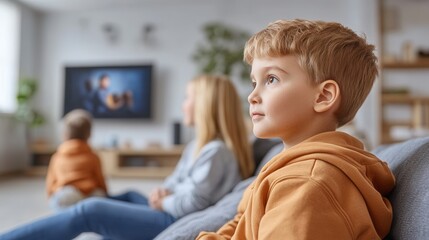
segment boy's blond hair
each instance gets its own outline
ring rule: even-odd
[[[240,97],[231,81],[225,76],[202,75],[197,77],[190,82],[195,95],[194,104],[194,114],[196,133],[197,155],[201,148],[210,141],[219,138],[223,140],[229,149],[233,151],[238,161],[242,178],[248,178],[252,173],[254,169],[254,164],[248,137],[248,132],[245,125]]]
[[[307,73],[313,84],[318,84],[326,80],[333,80],[338,83],[340,90],[340,105],[336,113],[338,127],[343,125],[352,120],[358,110],[371,90],[374,80],[378,74],[377,63],[377,59],[373,52],[374,46],[366,43],[365,38],[359,36],[351,30],[338,23],[332,22],[314,21],[295,19],[297,20],[279,20],[268,25],[268,27],[251,37],[246,44],[244,52],[244,59],[247,63],[252,64],[254,58],[271,57],[278,57],[286,55],[292,55],[297,57],[300,65]]]
[[[91,114],[84,110],[80,109],[77,109],[72,111],[65,115],[64,120],[64,138],[67,140],[74,139],[78,139],[86,141],[90,136],[92,123],[92,119]]]

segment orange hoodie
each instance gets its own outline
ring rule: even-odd
[[[370,153],[364,151],[362,143],[347,134],[339,132],[328,132],[314,136],[295,146],[283,151],[266,164],[254,182],[247,188],[239,205],[235,218],[219,229],[217,233],[201,232],[197,239],[303,239],[381,239],[387,235],[390,229],[392,218],[392,206],[385,196],[394,188],[395,180],[393,175],[386,164]]]
[[[46,180],[46,190],[49,197],[60,188],[66,185],[72,185],[81,191],[83,195],[87,195],[94,191],[97,188],[102,188],[107,194],[107,190],[102,171],[101,163],[97,155],[93,153],[89,145],[84,141],[74,139],[63,142],[59,147],[56,153],[51,157]]]

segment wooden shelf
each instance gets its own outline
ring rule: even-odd
[[[33,144],[31,147],[31,153],[32,151],[31,160],[31,166],[32,168],[27,171],[30,175],[46,175],[46,170],[50,160],[52,156],[56,151],[56,147],[50,146],[43,144],[42,145],[38,144]]]
[[[403,141],[404,140],[396,140],[391,138],[389,134],[384,134],[386,135],[383,135],[381,140],[383,144],[391,144]]]
[[[169,148],[155,148],[155,147],[144,149],[97,149],[96,151],[100,158],[105,176],[122,177],[133,177],[156,178],[164,178],[171,174],[181,156],[184,146],[176,146]],[[53,147],[38,147],[32,149],[32,165],[27,172],[30,175],[46,175],[48,163],[51,157],[57,149]]]
[[[400,82],[405,85],[400,88],[382,89],[390,84],[383,84],[383,82],[388,82],[392,79],[395,79],[391,76],[398,73],[403,74],[408,74],[412,72],[425,71],[429,71],[429,58],[419,57],[412,61],[415,49],[411,46],[415,44],[412,39],[408,39],[409,42],[403,42],[399,50],[401,56],[411,61],[406,61],[396,60],[394,55],[388,56],[393,53],[392,49],[386,52],[387,40],[390,29],[393,25],[400,26],[401,22],[395,22],[395,24],[386,25],[393,19],[391,9],[398,9],[397,15],[405,14],[407,12],[400,12],[402,7],[386,0],[378,0],[379,16],[378,22],[380,35],[379,42],[379,54],[386,57],[380,59],[380,71],[382,91],[379,99],[381,116],[380,117],[380,136],[381,144],[385,144],[408,140],[401,137],[401,128],[405,129],[409,128],[411,132],[409,137],[421,136],[425,132],[419,132],[419,129],[429,129],[429,93],[424,91],[425,96],[416,96],[408,86],[408,82],[413,79],[404,79]],[[395,121],[393,115],[403,113],[407,114],[399,117],[405,121]],[[399,111],[386,111],[386,108],[390,110],[395,109]],[[387,70],[390,74],[382,74]],[[405,133],[404,138],[408,137]]]
[[[429,69],[429,59],[422,59],[424,60],[419,60],[412,62],[388,62],[382,63],[382,67],[386,69],[425,69],[425,68]]]
[[[119,177],[136,177],[159,178],[164,178],[171,174],[181,156],[184,146],[177,146],[170,148],[156,148],[156,147],[138,150],[128,149],[123,149],[104,151],[100,151],[100,156],[103,162],[105,170],[110,176]]]
[[[412,127],[413,123],[410,121],[399,121],[395,120],[397,121],[383,121],[383,125],[385,128],[389,128],[393,126],[397,126]]]
[[[46,166],[33,166],[31,167],[25,171],[25,174],[32,176],[46,176],[48,167]]]
[[[174,168],[175,167],[121,167],[118,170],[111,173],[110,176],[117,177],[132,177],[151,178],[164,178],[168,176],[173,172]]]
[[[157,156],[161,155],[165,157],[175,157],[179,155],[180,156],[183,150],[183,146],[179,146],[179,147],[166,148],[162,148],[154,147],[140,150],[130,149],[125,149],[113,150],[116,152],[121,155],[126,156],[144,155],[147,156]]]
[[[429,96],[416,96],[405,94],[383,94],[381,99],[383,103],[396,103],[413,104],[419,102],[429,102]]]
[[[55,152],[56,151],[56,147],[50,145],[42,144],[32,144],[31,147],[32,152],[38,154],[51,154]]]

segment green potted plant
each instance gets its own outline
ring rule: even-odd
[[[205,42],[198,45],[196,51],[192,56],[199,69],[200,73],[211,74],[223,74],[231,77],[234,73],[238,73],[239,77],[243,80],[248,80],[249,78],[250,67],[243,61],[243,55],[244,45],[251,35],[246,32],[221,23],[214,22],[208,24],[203,27],[203,31],[205,36]]]
[[[18,121],[23,122],[26,126],[27,141],[31,140],[30,139],[30,128],[38,127],[44,124],[45,118],[36,110],[32,107],[31,103],[34,96],[37,91],[38,83],[36,79],[30,78],[24,78],[19,81],[18,86],[16,97],[17,103],[17,109],[15,113],[15,117]]]
[[[239,79],[246,83],[245,86],[251,87],[249,80],[250,78],[250,66],[243,61],[243,54],[245,44],[250,37],[249,33],[234,27],[218,22],[214,22],[203,25],[203,31],[205,38],[205,42],[199,44],[196,50],[192,56],[194,61],[197,65],[200,73],[205,74],[220,74],[225,75],[233,79]],[[246,117],[248,128],[250,129],[251,124],[248,113],[245,107],[243,109],[243,113]],[[241,96],[242,98],[243,106],[247,106],[247,93],[246,96]]]

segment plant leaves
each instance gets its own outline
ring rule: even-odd
[[[216,22],[207,24],[203,27],[203,31],[206,41],[202,44],[200,43],[192,56],[193,61],[197,64],[200,73],[209,74],[222,74],[230,76],[235,68],[238,68],[239,76],[242,80],[249,80],[249,66],[242,60],[245,43],[250,36],[247,32]],[[248,74],[242,74],[245,70]]]

